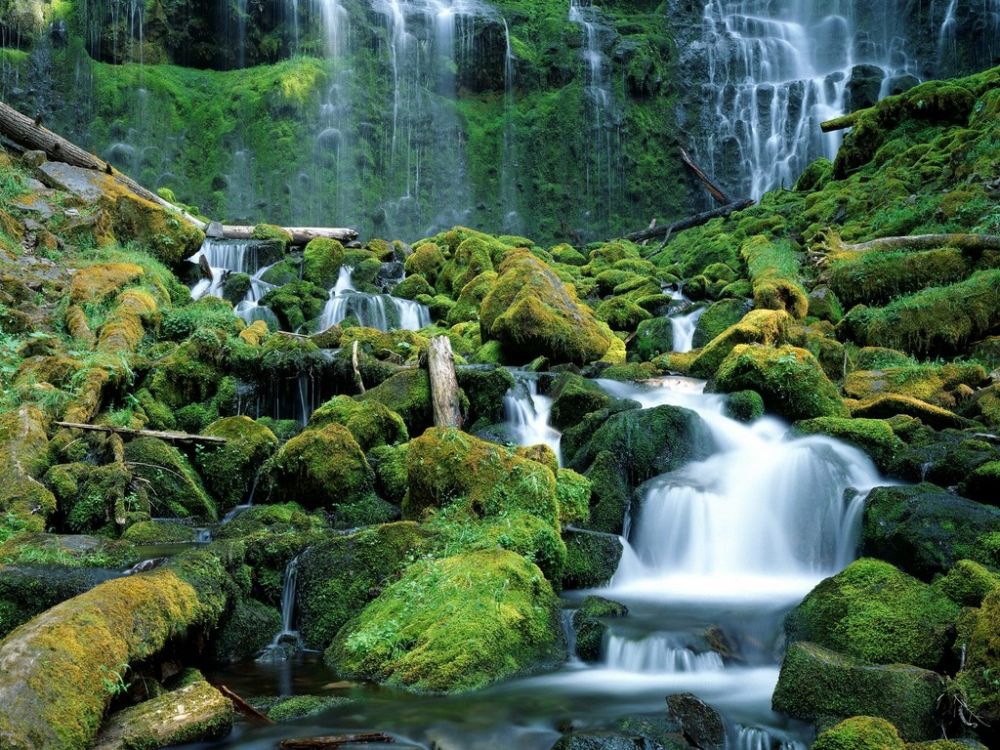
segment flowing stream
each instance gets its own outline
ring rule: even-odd
[[[379,329],[385,331],[393,329],[418,330],[431,324],[430,312],[426,306],[416,302],[383,294],[368,294],[357,291],[352,282],[353,268],[344,265],[340,270],[336,284],[330,291],[330,297],[321,315],[318,330],[323,330],[341,322],[350,315],[354,316],[360,325]]]
[[[506,429],[518,445],[525,446],[544,444],[552,449],[561,463],[560,441],[561,433],[549,424],[553,399],[539,393],[537,375],[512,369],[516,384],[504,396],[503,403]]]

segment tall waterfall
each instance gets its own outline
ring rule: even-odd
[[[757,198],[772,188],[790,186],[810,161],[821,156],[834,158],[841,136],[821,133],[819,124],[844,112],[853,93],[874,99],[891,92],[894,80],[920,73],[915,61],[907,53],[904,21],[892,3],[873,4],[852,0],[707,0],[704,11],[702,44],[706,52],[707,79],[702,85],[705,101],[710,102],[704,117],[708,129],[695,150],[711,174],[728,176],[733,194]]]

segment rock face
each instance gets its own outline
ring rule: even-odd
[[[233,724],[233,708],[231,702],[194,670],[190,670],[182,679],[183,686],[169,692],[113,714],[104,725],[93,746],[93,750],[153,750],[167,746],[218,739],[229,733]]]
[[[834,652],[812,643],[801,642],[792,645],[787,651],[773,698],[773,708],[800,720],[813,721],[862,715],[881,717],[896,726],[904,738],[912,742],[937,737],[938,723],[935,718],[939,699],[944,690],[944,680],[934,672],[907,665],[876,665]]]

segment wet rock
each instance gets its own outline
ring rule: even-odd
[[[609,732],[582,732],[564,736],[553,746],[552,750],[651,750],[644,737]]]
[[[572,623],[576,634],[576,652],[580,659],[589,662],[596,662],[600,660],[604,638],[609,628],[604,619],[625,617],[628,613],[628,608],[619,603],[597,596],[588,596],[574,614]]]
[[[703,750],[723,750],[725,743],[725,725],[719,713],[713,708],[692,693],[670,694],[666,699],[669,716],[679,723],[683,736],[694,746]]]

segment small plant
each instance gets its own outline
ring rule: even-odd
[[[125,681],[124,677],[130,669],[129,664],[123,662],[115,668],[109,668],[105,665],[100,666],[102,684],[106,693],[113,697],[120,696],[128,691],[130,684]]]

